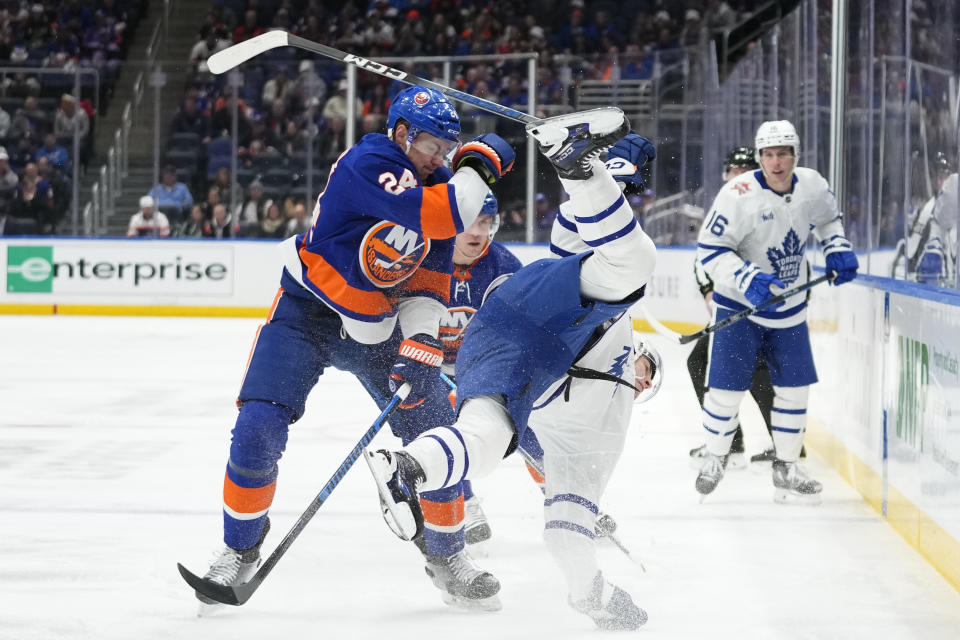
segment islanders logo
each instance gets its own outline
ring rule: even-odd
[[[458,352],[462,344],[465,330],[476,313],[476,309],[470,306],[461,306],[448,308],[448,312],[440,321],[439,334],[445,359],[448,364],[453,364],[456,360]]]
[[[777,278],[785,284],[789,284],[798,279],[804,252],[804,246],[795,230],[791,228],[784,239],[781,248],[771,247],[767,248],[767,256]]]
[[[366,233],[360,246],[359,262],[367,279],[376,286],[382,288],[392,287],[413,274],[429,252],[430,244],[429,239],[423,238],[415,231],[410,230],[391,222],[384,221],[375,225]]]
[[[416,104],[420,106],[424,106],[430,101],[430,97],[428,93],[424,92],[418,92],[413,99]]]

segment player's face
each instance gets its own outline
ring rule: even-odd
[[[489,243],[491,229],[494,222],[494,215],[480,215],[466,230],[456,236],[454,261],[458,264],[468,264],[478,259]]]
[[[420,133],[413,141],[406,153],[417,169],[421,180],[425,180],[432,173],[450,159],[458,147],[458,143],[438,138],[428,133]]]
[[[792,185],[793,172],[795,167],[795,159],[792,148],[788,146],[765,147],[760,153],[760,163],[768,185],[774,190],[781,193],[787,193]]]
[[[653,384],[653,377],[651,373],[653,369],[651,361],[645,356],[640,356],[635,361],[635,377],[634,386],[640,391],[635,391],[635,400],[640,394],[640,392],[651,388]]]

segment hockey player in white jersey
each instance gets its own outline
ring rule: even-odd
[[[643,295],[643,285],[654,269],[655,246],[638,225],[618,186],[597,156],[627,132],[626,120],[618,109],[607,108],[545,120],[528,128],[557,170],[570,199],[565,218],[582,242],[568,245],[566,257],[535,262],[518,271],[490,295],[469,324],[457,360],[459,418],[452,426],[429,430],[401,451],[378,451],[367,455],[392,527],[403,538],[417,535],[423,524],[416,495],[421,491],[489,473],[523,435],[536,408],[568,398],[581,405],[582,382],[603,382],[602,395],[621,412],[628,409],[635,392],[652,393],[657,379],[656,362],[644,352],[638,353],[620,322],[628,309]],[[570,604],[605,629],[635,629],[645,622],[646,615],[623,590],[607,581],[598,567],[593,549],[594,525],[599,498],[622,447],[625,421],[616,416],[598,425],[595,415],[569,419],[561,411],[537,430],[544,446],[547,485],[545,539],[568,582]],[[632,164],[634,172],[653,154],[652,144],[642,139]]]
[[[845,234],[835,198],[825,179],[815,170],[795,166],[799,155],[799,138],[789,121],[768,121],[759,126],[754,144],[760,168],[726,184],[716,198],[698,237],[698,259],[714,283],[714,323],[775,296],[780,289],[802,285],[807,281],[805,250],[811,228],[817,237],[835,286],[854,279],[859,263]],[[772,468],[775,501],[819,502],[822,486],[797,465],[804,437],[809,386],[817,380],[806,322],[806,298],[795,295],[782,303],[758,312],[713,334],[711,339],[706,393],[702,415],[708,450],[694,487],[703,495],[711,493],[723,477],[733,437],[739,423],[738,412],[743,394],[749,389],[758,353],[767,360],[775,395],[771,415],[772,433],[776,455]]]

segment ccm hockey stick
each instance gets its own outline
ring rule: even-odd
[[[235,606],[244,604],[253,594],[320,508],[356,461],[361,457],[366,447],[377,434],[391,413],[409,393],[411,389],[409,383],[404,383],[347,456],[325,485],[263,564],[248,582],[232,586],[219,584],[193,574],[178,562],[177,566],[181,575],[188,584],[200,594],[218,602]]]
[[[524,124],[540,123],[541,119],[517,110],[509,108],[386,65],[321,44],[281,30],[272,30],[231,46],[210,56],[207,62],[208,69],[215,74],[223,74],[256,56],[278,47],[291,46],[325,56],[389,78],[413,85],[419,85],[436,90],[449,97],[511,120]]]
[[[784,291],[778,295],[764,301],[755,307],[748,307],[711,325],[696,333],[681,336],[677,339],[680,344],[686,344],[724,328],[757,312],[783,301],[788,298],[805,291],[824,282],[831,281],[835,278],[835,274],[831,272],[809,281],[803,285]]]
[[[608,514],[600,512],[595,525],[598,537],[605,537],[621,551],[645,573],[646,569],[642,562],[632,554],[614,534],[616,527],[616,521]],[[527,465],[538,472],[542,476],[544,476],[544,471],[541,464],[532,456],[521,448],[516,449]],[[455,392],[457,387],[454,381],[445,374],[441,373],[440,378]]]

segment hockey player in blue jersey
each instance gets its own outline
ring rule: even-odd
[[[333,163],[326,188],[317,198],[309,231],[284,242],[285,262],[278,291],[266,322],[258,330],[238,398],[239,414],[234,428],[223,487],[224,549],[204,577],[222,585],[246,582],[260,563],[260,548],[268,529],[267,515],[276,487],[279,460],[285,448],[290,424],[302,417],[307,396],[329,365],[353,373],[382,408],[404,381],[413,389],[390,419],[391,430],[406,443],[423,430],[452,422],[453,414],[439,375],[442,355],[438,332],[449,296],[454,237],[475,221],[490,186],[512,167],[514,152],[504,140],[490,133],[460,146],[460,120],[451,103],[439,92],[415,85],[397,94],[388,112],[388,134],[368,134]],[[432,532],[422,539],[427,568],[445,598],[484,602],[495,609],[499,583],[464,554],[461,533]],[[461,490],[456,486],[422,494],[426,505],[458,499]]]
[[[699,234],[697,258],[714,283],[714,323],[750,306],[756,306],[775,295],[771,287],[783,288],[803,285],[808,278],[805,249],[811,229],[818,239],[835,286],[856,278],[859,261],[844,234],[841,214],[826,180],[815,170],[795,166],[799,155],[799,137],[789,121],[768,121],[759,126],[755,139],[756,158],[760,169],[742,174],[722,187]],[[766,359],[774,391],[771,426],[776,458],[771,465],[775,501],[819,502],[822,486],[798,465],[805,429],[809,385],[817,381],[806,322],[806,298],[795,296],[778,305],[755,313],[745,320],[719,330],[712,335],[702,419],[708,449],[694,486],[701,495],[711,494],[724,475],[732,440],[739,423],[738,411],[744,392],[750,388],[757,357]]]
[[[535,262],[521,269],[490,294],[467,328],[457,362],[458,419],[449,426],[430,429],[399,451],[366,453],[392,528],[408,539],[419,534],[424,524],[416,495],[489,473],[523,436],[529,416],[538,402],[563,394],[575,360],[596,341],[603,341],[610,326],[640,298],[655,265],[655,246],[637,222],[620,189],[598,157],[629,131],[627,121],[619,109],[605,108],[551,118],[527,127],[557,171],[570,198],[570,210],[577,212],[571,222],[590,251]],[[564,531],[581,537],[589,547],[549,543],[552,552],[565,554],[560,564],[568,583],[571,606],[591,617],[601,628],[635,629],[647,619],[627,593],[605,580],[592,553],[593,521],[605,480],[589,478],[594,470],[576,465],[562,470],[567,481],[579,490],[547,497],[545,513],[556,515],[547,524],[548,532]],[[619,358],[619,367],[611,372],[589,370],[609,382],[608,395],[622,385],[629,398],[649,387],[649,381],[636,379],[637,356],[628,345]],[[605,455],[608,442],[596,442],[582,423],[565,446],[586,451],[597,445],[598,461]],[[635,170],[653,153],[638,153]],[[563,431],[559,425],[544,425],[560,438]],[[604,459],[606,465],[616,461],[615,454]]]

